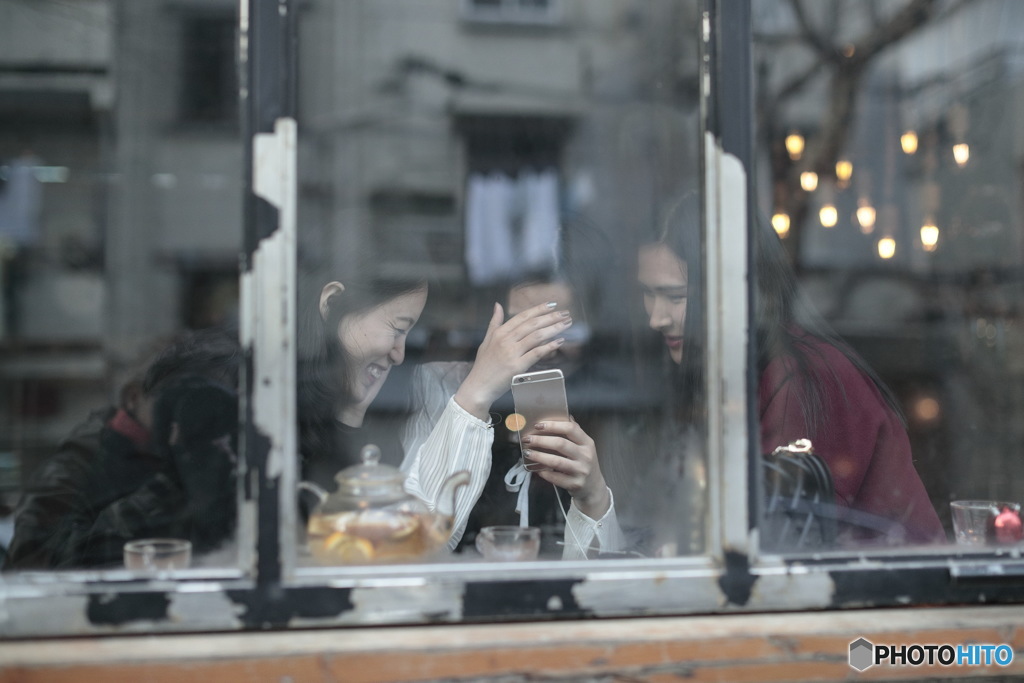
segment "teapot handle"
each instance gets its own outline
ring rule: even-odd
[[[304,489],[314,494],[319,499],[319,503],[323,504],[328,497],[328,492],[319,486],[311,482],[301,481],[297,485],[297,487],[300,491]]]

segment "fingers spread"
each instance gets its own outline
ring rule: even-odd
[[[553,310],[548,304],[542,304],[526,310],[515,316],[505,323],[514,341],[542,341],[565,329],[571,325],[572,321],[568,311]],[[526,339],[534,335],[530,340]]]
[[[504,317],[504,313],[501,305],[496,302],[492,316],[487,327],[487,334],[491,334],[496,329],[501,326]]]
[[[560,337],[556,339],[526,351],[522,357],[526,368],[532,367],[538,362],[559,348],[564,343],[565,339]]]

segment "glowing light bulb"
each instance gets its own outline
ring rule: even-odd
[[[772,215],[771,222],[773,227],[780,238],[784,238],[788,235],[790,228],[790,217],[785,212],[779,212]]]
[[[954,158],[958,166],[963,167],[968,163],[970,156],[970,149],[968,144],[964,143],[960,143],[953,146],[953,152]]]
[[[785,146],[791,160],[799,160],[801,157],[805,147],[805,139],[798,133],[792,131],[785,139]]]
[[[807,192],[812,192],[818,187],[818,176],[816,172],[806,171],[800,174],[800,184],[803,190]]]
[[[853,172],[853,164],[849,160],[843,159],[836,162],[836,176],[841,185],[844,187],[848,184]]]
[[[939,237],[939,229],[932,221],[928,221],[920,227],[920,234],[922,245],[925,251],[931,252],[936,250]]]
[[[915,131],[909,130],[901,134],[900,141],[903,152],[908,155],[915,154],[918,148],[918,137]]]
[[[836,225],[838,217],[838,212],[836,208],[833,204],[824,204],[819,211],[819,218],[823,227],[830,228],[834,227]]]
[[[873,231],[876,218],[876,210],[865,200],[861,200],[861,204],[856,211],[856,216],[861,228],[862,233],[869,234]]]
[[[879,256],[883,259],[889,259],[894,256],[896,248],[896,241],[891,237],[884,237],[878,241],[877,248]]]
[[[938,419],[942,412],[940,403],[934,396],[920,396],[914,402],[912,411],[915,418],[919,421],[925,423],[933,423]]]

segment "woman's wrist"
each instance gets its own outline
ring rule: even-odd
[[[459,406],[468,413],[479,419],[486,421],[490,419],[489,412],[493,400],[488,397],[485,392],[477,391],[471,386],[467,387],[465,381],[456,392],[453,398]]]
[[[574,501],[578,509],[589,518],[596,520],[600,519],[609,511],[611,504],[611,496],[608,488],[603,482],[595,491],[585,494],[580,493],[574,497]]]

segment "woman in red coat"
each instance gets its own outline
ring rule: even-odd
[[[835,485],[841,541],[892,544],[944,542],[947,538],[913,463],[911,449],[903,418],[895,398],[875,373],[850,349],[808,311],[795,315],[796,297],[793,281],[776,236],[761,228],[757,240],[758,291],[756,301],[759,384],[758,403],[761,448],[764,454],[801,438],[809,438],[830,469]],[[638,274],[650,327],[662,334],[673,364],[685,369],[691,357],[687,346],[702,333],[700,315],[687,315],[688,303],[697,301],[694,290],[701,281],[698,201],[690,195],[677,206],[662,236],[639,249]],[[685,374],[694,375],[697,371],[691,368]]]

